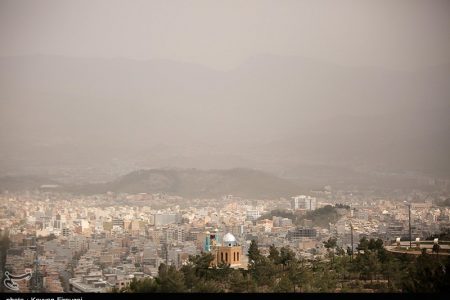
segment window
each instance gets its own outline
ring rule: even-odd
[[[225,253],[225,261],[228,262],[228,253]]]
[[[223,252],[221,252],[221,262],[223,262],[224,261]]]
[[[239,252],[237,252],[237,261],[239,261]]]
[[[233,261],[236,261],[236,252],[233,252]]]

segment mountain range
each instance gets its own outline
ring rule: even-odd
[[[99,174],[99,181],[110,180],[129,171],[141,168],[188,168],[211,169],[254,168],[280,175],[289,173],[292,178],[306,176],[301,167],[306,164],[343,168],[360,172],[386,171],[399,172],[416,171],[438,176],[450,176],[450,123],[448,117],[450,110],[450,65],[445,65],[407,71],[345,66],[298,57],[283,57],[263,55],[251,58],[232,71],[217,71],[199,65],[162,60],[141,61],[125,59],[104,59],[49,56],[0,57],[0,168],[3,174],[50,174],[55,180],[79,169],[79,177],[88,169]]]

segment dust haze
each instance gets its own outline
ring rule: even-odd
[[[106,181],[137,169],[180,168],[216,169],[247,168],[260,170],[311,186],[381,175],[416,176],[450,178],[450,1],[91,1],[2,1],[0,6],[0,176],[38,175],[61,181]]]

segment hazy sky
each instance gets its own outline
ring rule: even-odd
[[[102,0],[74,1],[52,0],[32,1],[0,0],[0,55],[54,54],[68,56],[95,57],[119,57],[139,59],[151,59],[160,58],[197,63],[220,69],[232,69],[249,57],[260,54],[268,54],[310,57],[350,66],[379,66],[387,68],[413,68],[450,62],[450,0],[412,1],[379,0],[369,1],[356,0],[273,1],[262,0],[214,1],[124,1]]]

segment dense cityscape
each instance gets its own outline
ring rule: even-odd
[[[21,274],[28,269],[34,273],[32,280],[20,282],[20,292],[110,292],[127,291],[134,283],[161,277],[162,266],[182,270],[184,266],[192,265],[193,259],[211,254],[208,268],[216,270],[231,268],[243,273],[243,281],[255,262],[251,248],[257,245],[260,256],[271,257],[273,249],[287,249],[294,260],[305,262],[329,262],[332,257],[341,255],[348,260],[362,255],[359,250],[362,240],[380,240],[383,248],[393,253],[407,253],[412,256],[437,254],[433,244],[439,245],[439,255],[445,259],[449,254],[449,240],[429,239],[450,230],[450,207],[445,205],[449,194],[442,193],[438,196],[417,191],[409,194],[393,194],[381,197],[372,192],[343,191],[327,186],[321,191],[311,191],[310,195],[298,195],[290,198],[249,200],[225,194],[221,199],[190,199],[159,193],[118,194],[112,193],[88,196],[80,196],[52,191],[54,186],[44,185],[39,189],[27,192],[1,193],[0,224],[2,239],[2,273]],[[394,286],[382,280],[375,285],[366,285],[360,274],[359,291],[402,291],[405,287]],[[302,284],[290,282],[288,290],[283,290],[281,277],[261,290],[293,292],[302,290]],[[352,280],[334,280],[328,287],[311,287],[310,292],[333,292],[341,290]],[[234,290],[217,286],[212,291],[230,292]]]

